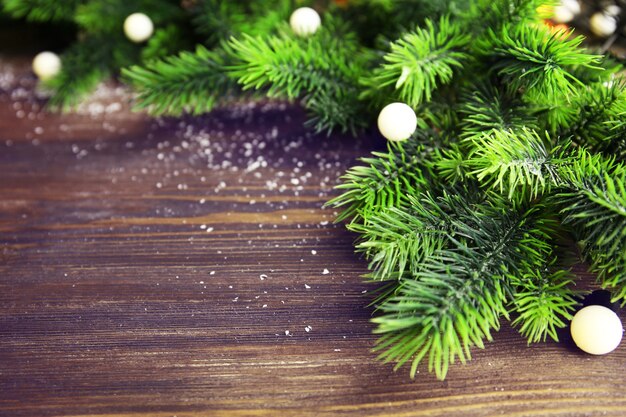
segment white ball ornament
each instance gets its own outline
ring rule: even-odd
[[[621,341],[623,333],[622,323],[616,313],[606,307],[598,305],[590,305],[579,310],[575,315],[571,323],[570,329],[572,337],[576,345],[582,350],[590,354],[597,355],[607,354],[617,348]]]
[[[557,23],[569,23],[574,19],[575,15],[572,10],[562,4],[555,7],[553,13],[552,20]]]
[[[295,10],[290,17],[290,25],[293,31],[296,35],[305,37],[314,34],[318,30],[321,25],[321,19],[318,13],[314,9],[307,7],[302,7]]]
[[[581,12],[581,6],[578,0],[561,0],[561,5],[569,9],[573,14],[575,16],[579,15]]]
[[[124,22],[124,32],[128,39],[136,43],[140,43],[145,41],[150,38],[154,30],[154,26],[152,20],[146,15],[142,13],[133,13],[126,18]]]
[[[36,55],[32,63],[32,70],[37,76],[40,80],[46,80],[52,78],[57,75],[60,71],[62,66],[60,57],[53,52],[45,51]]]
[[[602,37],[607,37],[611,35],[616,31],[617,27],[617,22],[615,18],[599,12],[591,16],[590,21],[590,28],[593,33],[597,36]]]
[[[617,5],[613,4],[608,6],[604,9],[604,13],[609,16],[616,18],[618,17],[621,12],[621,8]]]
[[[378,127],[382,135],[387,139],[391,141],[402,141],[408,139],[415,131],[417,127],[417,118],[415,113],[411,107],[404,103],[396,102],[388,105],[383,108],[378,117]]]

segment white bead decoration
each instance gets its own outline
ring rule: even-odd
[[[36,55],[32,63],[32,70],[37,76],[40,80],[46,80],[52,78],[57,75],[60,71],[62,66],[61,60],[58,55],[53,52],[45,51]]]
[[[555,7],[553,13],[552,20],[557,23],[569,23],[574,19],[575,15],[569,8],[562,4]]]
[[[575,16],[579,15],[581,12],[581,8],[580,4],[578,0],[561,0],[561,5],[569,9],[573,14]]]
[[[613,34],[617,27],[617,22],[615,18],[607,15],[603,13],[598,12],[593,15],[590,19],[590,28],[593,33],[597,36],[602,37],[607,37]]]
[[[290,17],[290,25],[293,31],[296,35],[305,37],[314,34],[318,30],[321,25],[321,19],[318,13],[314,9],[307,7],[302,7],[295,10]]]
[[[571,323],[570,329],[573,340],[580,349],[590,354],[597,355],[603,355],[615,350],[621,341],[623,333],[622,323],[616,313],[606,307],[598,305],[590,305],[579,310],[575,315]]]
[[[561,0],[560,4],[554,7],[552,18],[553,21],[557,23],[568,23],[572,21],[576,16],[580,14],[581,10],[580,3],[576,0]]]
[[[382,135],[387,139],[391,141],[400,141],[408,139],[415,131],[417,127],[417,118],[415,113],[411,107],[404,103],[396,102],[388,105],[383,108],[378,117],[378,127]]]
[[[146,15],[142,13],[133,13],[126,18],[124,22],[124,32],[128,39],[136,43],[140,43],[145,41],[150,38],[154,30],[154,26],[152,20]]]
[[[621,12],[621,8],[617,5],[613,4],[608,6],[604,9],[604,14],[616,18]]]

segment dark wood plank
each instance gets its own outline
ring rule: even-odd
[[[452,367],[446,382],[439,382],[423,368],[413,381],[404,368],[397,372],[374,360],[368,293],[373,287],[361,281],[366,263],[352,252],[353,235],[332,222],[334,211],[321,209],[338,177],[359,156],[382,144],[372,137],[313,136],[302,127],[303,111],[280,103],[240,104],[197,119],[153,121],[128,111],[127,96],[110,86],[79,115],[51,115],[41,111],[42,100],[32,95],[34,81],[25,70],[26,61],[6,61],[0,65],[0,255],[0,416],[336,416],[626,416],[626,346],[603,358],[580,354],[568,340],[529,346],[506,323],[485,350],[477,350],[471,363]],[[587,285],[591,278],[581,271]]]

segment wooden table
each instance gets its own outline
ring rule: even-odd
[[[472,362],[452,367],[444,383],[422,368],[414,381],[405,367],[397,372],[375,360],[368,292],[374,288],[359,277],[366,272],[366,263],[352,252],[353,235],[332,222],[334,212],[320,207],[332,194],[339,175],[359,157],[382,144],[377,137],[312,136],[304,127],[302,110],[279,103],[242,103],[201,118],[155,121],[129,111],[125,93],[109,87],[76,115],[52,115],[39,110],[43,101],[32,94],[34,79],[26,70],[27,60],[0,64],[0,398],[0,415],[9,416],[501,416],[626,416],[626,343],[605,357],[592,357],[575,350],[564,331],[564,342],[529,345],[507,323],[484,350],[475,350]]]

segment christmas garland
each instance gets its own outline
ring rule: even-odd
[[[626,104],[626,85],[619,74],[623,67],[607,56],[594,54],[582,46],[583,39],[568,29],[544,25],[547,12],[558,22],[570,21],[581,11],[578,2],[566,1],[545,9],[546,0],[410,1],[350,1],[329,5],[322,19],[311,7],[294,10],[290,2],[191,2],[184,6],[204,40],[193,52],[168,53],[185,48],[170,41],[182,36],[175,22],[190,17],[156,5],[167,1],[151,2],[140,15],[127,2],[121,20],[95,22],[92,14],[120,1],[51,3],[43,0],[3,1],[12,14],[51,20],[73,14],[88,35],[58,62],[48,55],[38,72],[56,92],[50,104],[66,107],[104,75],[123,65],[122,77],[138,90],[137,106],[156,115],[207,112],[230,96],[255,93],[300,100],[310,115],[309,123],[318,131],[348,130],[357,133],[378,115],[378,128],[389,141],[387,151],[374,153],[342,176],[341,194],[327,204],[342,210],[337,219],[358,235],[356,248],[369,262],[368,279],[385,283],[375,299],[379,358],[401,366],[409,362],[412,377],[423,360],[439,378],[444,378],[451,363],[468,360],[474,347],[482,348],[505,317],[531,343],[558,338],[558,329],[567,326],[580,301],[571,269],[571,258],[584,260],[616,302],[626,303]],[[575,317],[571,335],[581,348],[597,355],[615,349],[621,338],[621,324],[614,312],[582,310]],[[125,41],[128,52],[99,47],[107,32],[120,36],[120,21],[132,42],[148,42],[144,49]],[[617,30],[601,25],[598,17],[591,30],[604,36]],[[588,335],[598,328],[596,319],[613,326],[598,337]],[[127,65],[130,57],[144,56],[142,65]],[[574,240],[577,250],[564,243]],[[614,10],[603,17],[618,16]]]

